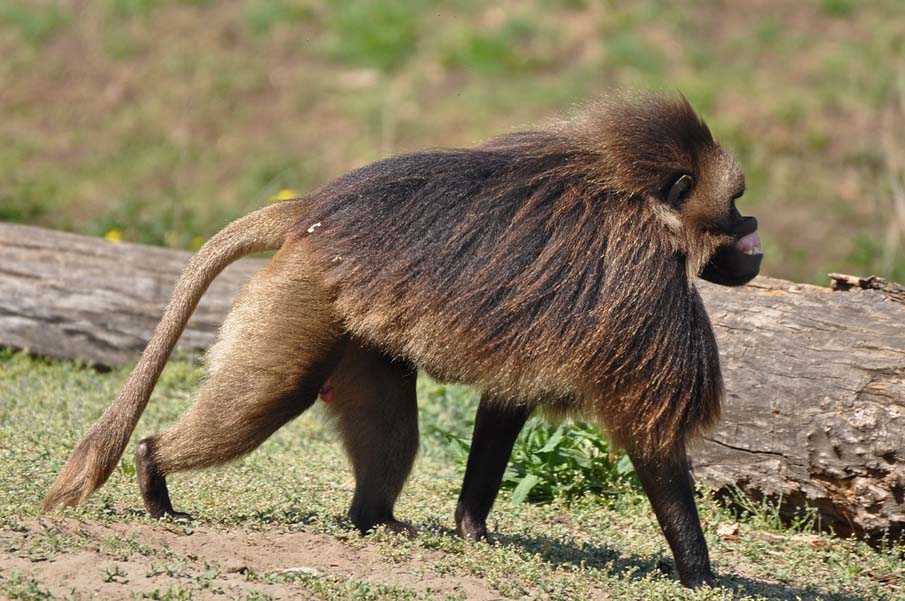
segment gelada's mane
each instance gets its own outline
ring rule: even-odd
[[[709,130],[682,97],[651,95],[612,98],[592,106],[577,118],[539,130],[504,135],[475,148],[430,150],[389,158],[351,173],[315,192],[312,221],[322,224],[311,235],[305,222],[298,233],[317,249],[337,294],[337,305],[351,332],[403,351],[407,358],[440,377],[472,384],[508,403],[558,399],[557,410],[601,416],[617,443],[654,451],[672,447],[680,436],[697,434],[717,419],[722,388],[716,345],[703,306],[686,273],[687,253],[652,206],[678,173],[699,174],[702,154],[715,145]]]

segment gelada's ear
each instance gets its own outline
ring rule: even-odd
[[[688,174],[682,174],[676,179],[670,187],[666,197],[668,204],[673,207],[678,207],[693,188],[695,182],[693,177]]]

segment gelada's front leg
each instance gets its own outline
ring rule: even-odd
[[[508,406],[499,404],[486,397],[482,397],[476,416],[474,431],[462,489],[457,506],[455,516],[458,535],[473,540],[487,538],[486,519],[495,501],[515,441],[531,412],[529,408],[522,406]]]
[[[629,453],[636,471],[674,556],[680,581],[685,586],[694,588],[703,585],[714,585],[715,578],[710,565],[708,550],[696,508],[693,487],[686,454],[683,448],[664,457],[644,459],[640,455]]]

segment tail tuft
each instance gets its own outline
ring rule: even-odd
[[[48,492],[43,502],[43,511],[51,511],[60,504],[66,507],[81,504],[90,494],[102,486],[106,481],[118,462],[119,453],[112,457],[97,442],[97,436],[89,435],[78,446],[70,457]]]

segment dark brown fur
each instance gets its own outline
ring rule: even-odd
[[[699,434],[717,420],[722,389],[716,345],[699,295],[689,282],[688,263],[703,264],[705,257],[687,257],[701,249],[691,248],[651,210],[649,198],[660,194],[672,173],[700,173],[700,166],[722,152],[685,101],[655,96],[637,105],[622,105],[614,114],[598,113],[578,125],[505,136],[475,149],[429,151],[389,159],[354,172],[314,194],[311,221],[302,223],[297,235],[311,240],[327,267],[327,283],[337,291],[337,309],[350,332],[410,361],[441,378],[469,383],[498,398],[534,405],[554,400],[554,411],[600,418],[618,444],[654,454],[674,447],[679,440]],[[322,224],[309,235],[306,229],[316,222]],[[704,246],[709,253],[722,239]]]
[[[333,418],[353,467],[356,485],[350,511],[350,519],[363,532],[381,524],[393,532],[412,534],[415,530],[395,519],[393,508],[412,467],[419,445],[416,387],[416,369],[409,363],[383,354],[356,341],[350,341],[331,378],[335,401],[327,404],[328,414]]]
[[[415,365],[442,379],[468,383],[484,392],[475,442],[456,516],[461,534],[480,538],[512,443],[531,410],[597,419],[631,455],[675,554],[683,583],[694,585],[713,580],[695,508],[684,452],[685,442],[711,426],[719,415],[722,385],[715,340],[702,302],[690,279],[709,268],[717,249],[737,259],[740,217],[731,201],[745,185],[739,169],[682,97],[619,96],[590,109],[583,117],[542,130],[506,135],[472,149],[431,150],[387,159],[345,175],[300,201],[261,210],[228,227],[204,247],[184,275],[162,321],[126,387],[73,454],[45,500],[45,508],[81,502],[106,480],[122,453],[173,345],[205,287],[224,265],[244,252],[280,247],[272,262],[244,290],[210,353],[208,375],[189,412],[175,426],[142,442],[136,455],[140,489],[153,516],[174,514],[166,487],[166,474],[225,462],[255,448],[275,430],[310,406],[329,376],[336,398],[330,407],[355,470],[356,491],[350,516],[363,531],[381,523],[404,533],[412,530],[393,517],[393,507],[417,451]],[[679,206],[663,202],[666,194],[683,173],[694,177],[695,188]],[[755,268],[721,275],[729,283],[744,283],[757,272]]]

